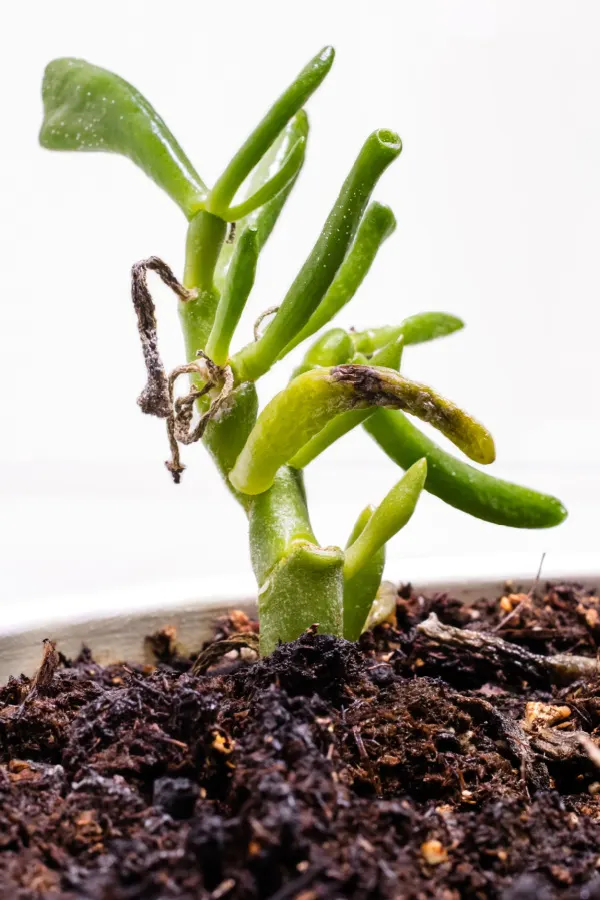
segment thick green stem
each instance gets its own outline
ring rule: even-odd
[[[228,477],[243,446],[257,419],[258,403],[254,384],[246,382],[235,389],[228,403],[208,425],[203,440],[225,481],[246,512],[249,521],[251,560],[259,588],[259,602],[261,622],[261,652],[271,652],[279,640],[287,641],[295,638],[316,621],[324,632],[342,636],[343,554],[338,548],[325,549],[318,547],[308,516],[302,474],[286,466],[278,471],[271,489],[254,498],[234,490]],[[195,358],[197,350],[206,348],[220,296],[212,282],[215,265],[224,239],[224,222],[208,213],[201,213],[190,223],[186,256],[185,284],[190,288],[200,289],[198,299],[179,304],[189,360]],[[235,268],[229,275],[234,278]]]
[[[300,636],[310,626],[317,625],[322,633],[341,637],[343,633],[343,568],[344,554],[338,547],[321,548],[311,544],[299,542],[290,547],[288,554],[277,564],[260,590],[258,602],[260,626],[260,649],[262,654],[270,653],[281,642],[289,642]]]
[[[227,226],[223,220],[202,210],[191,221],[188,228],[184,275],[184,284],[188,289],[197,291],[197,298],[179,303],[179,311],[186,344],[187,360],[196,360],[197,350],[205,350],[213,324],[219,300],[219,293],[214,284],[214,274],[217,261],[225,238]]]
[[[254,497],[249,507],[250,548],[252,564],[259,586],[263,584],[276,564],[285,557],[294,542],[301,541],[316,544],[316,539],[311,526],[305,498],[302,474],[284,465],[277,473],[272,487],[262,494]]]
[[[343,633],[343,573],[344,553],[337,547],[322,548],[318,545],[310,524],[301,473],[284,465],[277,473],[272,487],[267,491],[249,500],[248,514],[249,518],[251,559],[259,589],[260,646],[262,655],[271,652],[279,643],[294,640],[313,624],[318,624],[321,632],[341,637]]]

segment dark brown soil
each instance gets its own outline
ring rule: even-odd
[[[401,589],[395,620],[362,637],[360,646],[312,633],[256,662],[248,649],[235,651],[203,675],[192,673],[192,661],[177,656],[171,630],[152,638],[157,666],[97,666],[86,649],[76,661],[59,660],[47,644],[42,672],[33,683],[21,676],[0,690],[0,899],[154,900],[172,898],[315,900],[322,898],[501,898],[507,900],[559,897],[600,900],[600,740],[600,680],[557,685],[542,668],[529,684],[518,668],[504,670],[466,652],[432,646],[415,627],[433,611],[446,624],[494,633],[543,657],[564,650],[595,658],[600,642],[600,600],[572,586],[555,586],[537,598],[513,595],[467,608],[445,595],[425,598]],[[219,638],[256,628],[240,612],[219,624]]]

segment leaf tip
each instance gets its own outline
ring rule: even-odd
[[[558,498],[553,498],[554,502],[551,519],[548,526],[552,527],[560,524],[566,520],[569,514],[567,509]]]
[[[395,132],[388,129],[379,129],[374,134],[375,138],[383,148],[391,152],[396,156],[400,154],[402,150],[402,142],[400,136]]]
[[[496,458],[496,451],[494,439],[490,433],[481,425],[482,433],[478,445],[476,454],[472,458],[481,464],[486,465],[492,464]]]
[[[416,479],[421,481],[422,484],[424,484],[427,474],[428,466],[426,457],[423,457],[414,464],[412,468],[414,472]]]
[[[449,334],[462,329],[465,327],[465,322],[460,318],[456,316],[452,315],[448,315],[448,334]]]
[[[293,118],[293,125],[299,133],[300,137],[306,139],[309,131],[309,120],[308,115],[304,109],[300,109]]]
[[[319,62],[326,64],[330,68],[335,58],[335,48],[331,45],[325,45],[322,49],[318,55]]]

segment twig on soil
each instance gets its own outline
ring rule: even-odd
[[[493,634],[462,629],[441,623],[436,614],[432,612],[426,620],[417,626],[417,631],[439,648],[466,652],[483,659],[490,665],[496,665],[501,668],[506,666],[516,668],[525,678],[548,679],[560,683],[569,683],[580,678],[591,678],[598,674],[598,661],[592,658],[567,654],[558,654],[546,657],[540,656],[507,641]]]
[[[504,715],[489,702],[481,698],[457,694],[454,701],[457,705],[466,710],[476,720],[485,721],[495,729],[498,737],[504,740],[514,758],[520,763],[521,775],[525,786],[530,785],[535,789],[547,789],[550,783],[548,773],[544,763],[536,759],[527,735],[521,726],[515,721]]]
[[[533,586],[528,593],[519,604],[502,619],[497,625],[492,628],[492,632],[496,632],[504,628],[505,624],[521,611],[526,601],[531,600],[535,595],[539,582],[546,554],[547,553],[543,552]]]
[[[193,674],[203,674],[211,666],[229,652],[233,650],[238,650],[245,647],[259,655],[259,640],[258,635],[252,632],[235,634],[228,639],[215,642],[210,645],[204,650],[197,657],[191,670]]]
[[[577,735],[579,742],[585,751],[590,760],[596,767],[600,769],[600,749],[585,732],[577,732]]]
[[[54,674],[60,663],[60,658],[56,648],[56,643],[48,639],[43,639],[43,651],[41,664],[33,678],[29,690],[17,712],[17,719],[23,714],[28,704],[32,702],[39,694],[43,694],[51,684],[53,680]]]
[[[297,878],[286,884],[271,896],[271,900],[288,900],[290,898],[299,896],[299,891],[308,886],[322,871],[322,866],[315,866],[308,869]]]
[[[56,650],[56,643],[48,639],[44,639],[43,644],[43,651],[42,662],[33,679],[27,699],[32,698],[35,694],[44,692],[52,682],[54,674],[59,664],[59,656]]]

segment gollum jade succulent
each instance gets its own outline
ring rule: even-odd
[[[564,520],[565,510],[555,498],[494,478],[451,456],[422,434],[407,415],[432,424],[477,464],[494,462],[494,440],[483,425],[429,387],[399,375],[402,348],[455,332],[464,324],[451,314],[432,312],[415,315],[396,325],[357,331],[334,328],[319,336],[286,387],[259,412],[255,382],[293,349],[328,324],[353,297],[396,222],[391,209],[369,199],[382,173],[401,153],[401,140],[393,131],[377,130],[362,146],[310,254],[278,307],[266,311],[256,324],[254,340],[233,352],[230,343],[253,285],[258,259],[303,165],[309,127],[304,105],[331,69],[335,52],[328,46],[316,55],[273,105],[209,190],[159,115],[137,90],[117,75],[78,59],[58,59],[48,64],[43,81],[44,119],[39,140],[44,147],[58,150],[109,151],[129,157],[177,202],[188,222],[183,282],[156,256],[132,266],[132,293],[147,371],[147,383],[138,401],[143,411],[165,419],[171,451],[168,467],[177,483],[183,470],[178,447],[201,440],[248,519],[252,565],[257,579],[261,653],[268,653],[281,641],[291,641],[316,622],[322,632],[354,640],[386,603],[380,587],[387,542],[408,522],[423,488],[459,509],[490,522],[524,528],[550,527]],[[406,473],[377,507],[362,510],[345,547],[320,546],[310,525],[302,469],[334,442],[360,424]],[[167,376],[158,352],[154,306],[145,279],[151,269],[176,293],[186,348],[186,361]],[[187,375],[188,393],[175,392],[178,376]]]

